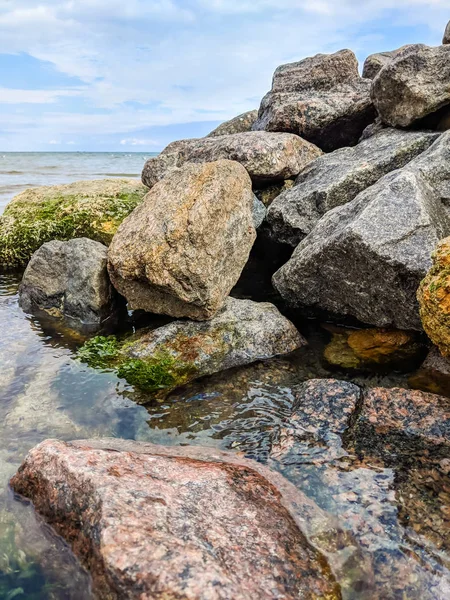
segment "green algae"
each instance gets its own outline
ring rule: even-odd
[[[37,202],[34,197],[26,192],[8,205],[0,219],[0,265],[6,268],[13,269],[25,266],[32,254],[44,243],[55,239],[65,241],[78,237],[86,237],[108,245],[121,223],[142,201],[147,189],[143,188],[133,188],[128,192],[116,192],[109,194],[89,196],[85,194],[60,195],[44,197]]]
[[[78,351],[77,355],[78,359],[94,368],[106,370],[114,370],[120,378],[124,379],[130,384],[142,391],[152,393],[172,390],[189,381],[195,370],[194,366],[178,359],[166,349],[158,350],[148,358],[132,358],[126,355],[124,351],[131,344],[126,341],[121,341],[114,336],[96,336],[85,343]]]

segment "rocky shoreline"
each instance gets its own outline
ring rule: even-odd
[[[70,544],[92,574],[98,598],[180,598],[203,599],[301,598],[395,599],[403,596],[444,599],[450,595],[450,564],[444,531],[450,529],[450,490],[444,482],[450,471],[450,263],[450,45],[446,36],[438,48],[417,44],[368,57],[360,77],[356,57],[350,50],[308,58],[276,69],[272,87],[259,108],[225,123],[205,138],[172,142],[160,155],[146,162],[140,183],[128,180],[88,182],[30,190],[14,198],[0,219],[0,267],[6,270],[26,267],[19,293],[22,309],[97,334],[80,347],[78,358],[94,368],[112,370],[156,402],[197,378],[293,352],[307,343],[296,327],[299,314],[321,318],[333,336],[323,359],[343,369],[401,368],[402,362],[421,361],[430,353],[410,385],[442,395],[407,389],[363,388],[338,380],[310,380],[296,388],[291,412],[272,432],[266,467],[236,455],[205,449],[160,447],[118,440],[47,441],[32,450],[11,484],[15,492],[32,500],[36,509]],[[384,503],[387,479],[400,495],[423,478],[435,480],[442,505],[417,512],[402,499],[405,526],[394,535],[409,537],[415,553],[425,546],[424,570],[389,551],[392,532],[381,532],[389,517]],[[168,323],[123,335],[120,327],[131,311],[164,316]],[[322,508],[302,490],[311,475],[336,497],[333,507]],[[258,251],[264,258],[254,263],[258,275],[265,283],[255,300],[252,265]],[[367,464],[379,464],[380,477],[367,473]],[[406,476],[394,481],[393,472],[400,464]]]

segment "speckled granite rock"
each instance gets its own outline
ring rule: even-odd
[[[141,366],[160,364],[170,371],[172,377],[167,379],[165,388],[157,391],[163,397],[171,390],[197,378],[238,366],[292,352],[307,343],[293,324],[280,313],[276,307],[268,303],[258,303],[248,300],[240,300],[229,297],[226,301],[224,307],[212,320],[202,323],[187,321],[176,321],[149,332],[139,332],[127,342],[120,351],[120,364],[129,361],[140,361]],[[125,378],[130,371],[121,367],[118,373],[124,373]]]
[[[20,288],[20,305],[27,312],[43,311],[54,317],[60,318],[67,317],[89,325],[99,325],[113,315],[117,308],[118,297],[111,285],[107,270],[107,248],[101,243],[85,238],[78,238],[66,242],[56,241],[48,242],[34,253],[25,271]]]
[[[285,180],[295,176],[312,160],[320,155],[321,151],[315,146],[302,139],[298,136],[287,133],[248,132],[230,135],[207,138],[183,140],[175,142],[166,147],[161,154],[148,160],[143,169],[142,182],[150,188],[167,175],[187,163],[205,163],[223,159],[232,160],[240,163],[246,168],[255,186],[263,185]]]
[[[436,193],[421,177],[404,169],[387,175],[374,185],[358,195],[352,202],[328,212],[319,222],[313,231],[299,245],[288,262],[275,273],[273,280],[275,288],[292,307],[309,306],[327,310],[340,315],[350,315],[366,323],[381,327],[422,330],[415,294],[421,280],[431,265],[431,254],[438,241],[450,233],[450,221]]]
[[[446,132],[441,134],[431,146],[421,154],[412,160],[405,168],[413,172],[420,174],[434,189],[447,209],[450,207],[450,132]]]
[[[362,409],[355,426],[356,449],[364,448],[372,454],[378,453],[392,464],[402,455],[410,454],[413,461],[419,449],[425,449],[436,454],[441,452],[445,455],[449,455],[450,441],[450,399],[444,397],[415,390],[375,388],[365,393]]]
[[[143,443],[120,440],[90,440],[70,443],[48,440],[31,451],[11,484],[14,490],[32,500],[37,511],[64,537],[91,572],[99,599],[187,598],[197,600],[306,599],[328,598],[337,600],[342,597],[324,556],[307,542],[304,533],[316,527],[325,536],[333,521],[281,476],[258,464],[224,452],[199,448],[166,448]]]
[[[321,54],[307,58],[299,62],[283,65],[277,68],[274,75],[272,89],[263,99],[253,129],[271,131],[288,131],[300,135],[326,151],[330,151],[340,147],[356,144],[364,128],[375,119],[375,112],[370,97],[370,80],[362,79],[358,72],[358,62],[353,52],[349,50],[343,50],[334,54],[327,55]]]
[[[153,187],[143,202],[121,225],[110,246],[108,258],[108,268],[113,284],[134,309],[142,309],[149,312],[202,320],[211,318],[220,308],[242,272],[256,237],[252,213],[254,199],[248,174],[238,162],[222,160],[203,164],[187,164]]]
[[[5,268],[14,268],[25,266],[33,253],[46,242],[53,240],[69,240],[75,238],[86,237],[108,245],[120,224],[144,198],[149,189],[136,180],[124,179],[107,179],[103,180],[81,181],[63,185],[39,187],[24,191],[18,195],[9,203],[0,219],[0,267]]]
[[[372,185],[387,173],[404,166],[431,145],[439,135],[435,133],[398,131],[394,129],[386,129],[360,143],[353,148],[343,148],[317,158],[300,173],[293,188],[284,192],[273,201],[268,211],[267,220],[269,235],[273,240],[296,247],[303,238],[310,233],[320,218],[331,209],[353,200],[357,194]]]
[[[259,111],[257,109],[249,111],[221,124],[205,137],[215,137],[225,135],[231,135],[233,134],[251,131],[253,125],[256,120]]]
[[[371,96],[378,113],[386,124],[396,127],[407,127],[450,103],[450,88],[448,84],[450,77],[450,47],[446,45],[434,47],[429,47],[422,44],[414,44],[406,47],[398,52],[394,59],[381,70],[373,81],[371,92]]]
[[[420,360],[422,353],[423,347],[417,340],[413,333],[399,330],[375,329],[368,329],[354,330],[342,328],[334,328],[332,334],[332,341],[325,347],[324,356],[328,363],[347,369],[354,369],[371,368],[378,366],[397,368],[405,367],[411,370],[411,362]]]
[[[445,44],[450,44],[450,20],[446,27],[444,34],[442,43]]]
[[[421,283],[417,295],[420,308],[420,315],[424,329],[432,341],[439,349],[444,356],[450,357],[450,238],[446,238],[439,243],[433,255],[433,266]]]

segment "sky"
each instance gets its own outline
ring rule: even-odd
[[[343,48],[351,48],[361,62],[373,52],[395,49],[407,43],[440,44],[445,26],[450,17],[450,0],[41,0],[0,0],[0,151],[158,151],[175,139],[203,136],[221,122],[245,111],[257,108],[262,97],[270,88],[273,72],[278,65],[316,54],[333,52]]]

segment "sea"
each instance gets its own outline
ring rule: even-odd
[[[143,166],[146,160],[158,153],[127,152],[0,152],[0,215],[10,199],[26,189],[39,186],[57,185],[77,181],[110,178],[140,178]]]

